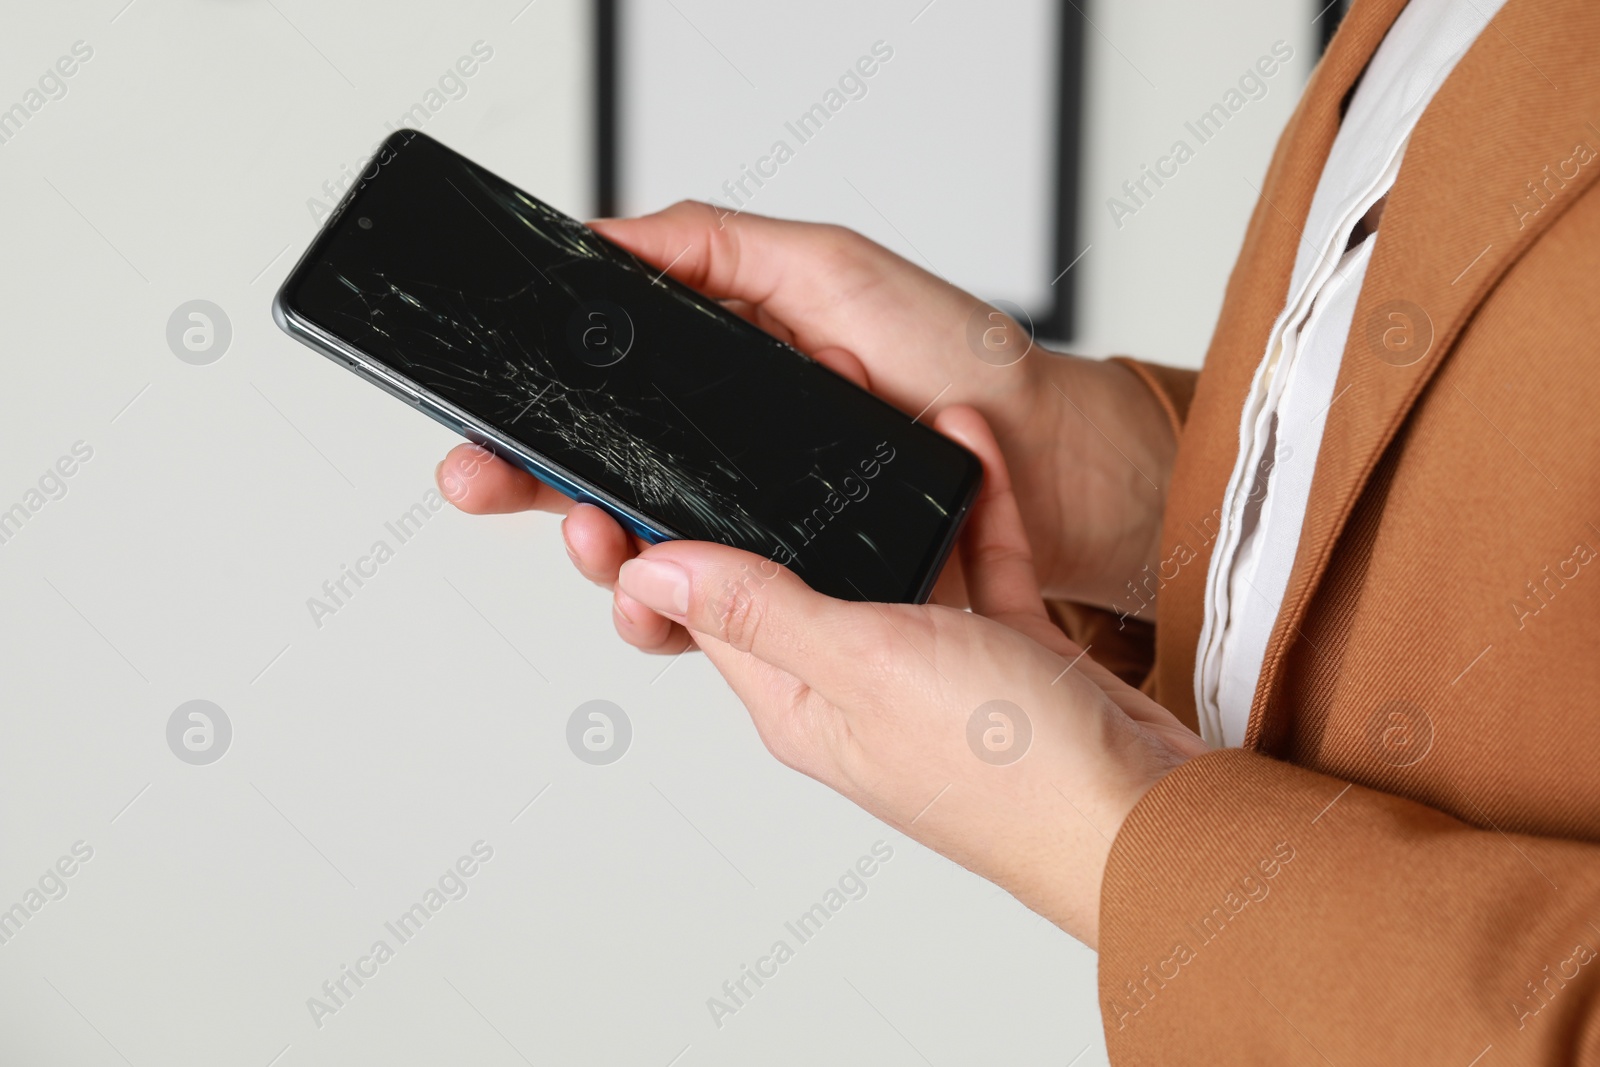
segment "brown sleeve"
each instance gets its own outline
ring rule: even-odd
[[[1151,390],[1166,412],[1176,434],[1181,434],[1194,394],[1198,371],[1143,362],[1122,356],[1114,356],[1109,360],[1130,369]]]
[[[1139,687],[1151,672],[1154,648],[1154,627],[1148,622],[1122,616],[1115,612],[1067,601],[1051,600],[1045,604],[1052,621],[1077,644],[1091,653],[1093,659],[1133,687]]]
[[[1065,601],[1046,601],[1052,620],[1076,643],[1092,650],[1093,658],[1132,686],[1141,686],[1150,675],[1154,660],[1154,628],[1150,621],[1125,618],[1115,612]],[[1175,434],[1180,433],[1190,405],[1198,372],[1142,362],[1118,355],[1110,360],[1128,368],[1151,390],[1171,421]]]
[[[1113,1064],[1482,1064],[1598,1064],[1600,1055],[1600,848],[1568,840],[1529,836],[1470,826],[1421,804],[1346,783],[1250,752],[1231,748],[1207,753],[1174,771],[1139,802],[1114,840],[1101,893],[1099,984],[1109,1050]]]

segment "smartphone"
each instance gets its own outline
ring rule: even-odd
[[[572,498],[599,506],[643,540],[696,539],[743,548],[792,569],[815,590],[845,600],[925,602],[981,483],[981,465],[969,451],[427,135],[405,129],[389,136],[329,217],[276,296],[273,317],[290,335]]]

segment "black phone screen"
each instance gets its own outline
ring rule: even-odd
[[[427,136],[405,130],[389,138],[345,204],[330,220],[282,290],[284,307],[419,387],[460,407],[585,485],[641,514],[656,535],[714,541],[753,551],[793,569],[815,589],[838,598],[906,602],[924,600],[982,476],[972,454],[693,290]]]

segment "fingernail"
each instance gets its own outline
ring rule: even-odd
[[[618,585],[624,593],[653,610],[670,615],[683,616],[687,612],[689,593],[689,576],[683,568],[675,564],[656,560],[634,559],[623,564],[618,575]]]

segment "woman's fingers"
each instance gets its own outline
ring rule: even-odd
[[[436,469],[436,482],[442,495],[459,509],[470,514],[495,514],[531,510],[565,512],[571,505],[571,500],[525,472],[507,463],[475,444],[461,444],[452,449]]]
[[[461,510],[473,514],[495,514],[535,509],[566,514],[560,527],[567,555],[582,577],[599,585],[613,589],[622,564],[636,555],[642,545],[600,508],[577,503],[476,445],[464,444],[453,449],[437,467],[436,478],[441,493]],[[613,620],[618,633],[627,643],[648,652],[675,654],[692,645],[685,630],[620,593],[613,607]]]
[[[561,530],[567,555],[580,574],[588,580],[609,589],[614,589],[619,571],[623,564],[636,556],[643,545],[639,540],[626,533],[619,524],[600,508],[587,504],[574,504],[562,521]],[[681,627],[651,611],[621,591],[616,591],[613,600],[613,622],[619,636],[629,644],[645,652],[675,654],[691,645],[688,635]]]
[[[966,591],[973,612],[1002,623],[1062,657],[1064,666],[1080,672],[1105,691],[1134,719],[1165,724],[1175,722],[1170,714],[1096,662],[1053,623],[1044,604],[1018,503],[1001,451],[982,416],[970,407],[956,406],[940,413],[934,425],[977,455],[984,467],[984,484],[958,545]]]
[[[943,410],[936,418],[933,426],[977,455],[983,465],[984,482],[958,544],[966,593],[973,612],[1013,624],[1018,619],[1050,621],[1041,595],[1030,546],[1015,493],[1001,450],[984,418],[975,410],[960,404]]]
[[[813,591],[795,573],[752,553],[704,542],[674,541],[650,547],[621,569],[618,590],[656,613],[686,627],[698,640],[705,637],[771,666],[818,691],[831,702],[861,700],[864,694],[898,683],[927,681],[920,674],[924,661],[914,655],[886,672],[883,667],[906,638],[906,627],[914,624],[897,607],[839,601]],[[897,615],[902,629],[895,630]]]
[[[806,683],[795,676],[709,635],[695,634],[693,643],[703,652],[749,711],[757,731],[767,748],[780,761],[837,789],[841,784],[836,768],[839,753],[847,749],[849,730],[840,711]]]
[[[870,380],[865,366],[860,359],[847,349],[834,345],[825,345],[807,353],[812,358],[863,389],[871,390]],[[795,345],[795,338],[792,330],[772,315],[765,306],[735,299],[720,300],[725,307],[747,321],[789,345]]]
[[[810,353],[812,358],[859,387],[871,391],[871,383],[867,369],[860,359],[847,349],[837,346],[824,346]]]
[[[618,589],[613,595],[613,622],[618,635],[629,644],[645,652],[672,655],[681,653],[694,645],[686,630],[641,604]]]
[[[609,589],[614,586],[618,571],[624,562],[634,556],[637,550],[628,535],[614,519],[600,508],[589,504],[574,504],[562,521],[561,530],[566,552],[575,566],[586,579]]]
[[[951,553],[940,574],[929,598],[930,603],[961,609],[969,608],[970,604],[965,585],[960,553],[956,551]]]
[[[786,325],[779,321],[761,305],[735,299],[719,301],[725,307],[750,323],[788,344],[794,344],[794,334]]]
[[[1006,423],[1023,421],[1034,408],[1044,363],[1037,357],[995,367],[974,344],[973,327],[994,310],[970,294],[866,238],[843,227],[791,221],[722,210],[706,203],[683,201],[655,214],[634,218],[593,220],[589,226],[646,262],[712,298],[729,303],[740,314],[820,360],[824,349],[848,345],[871,374],[870,390],[908,414],[930,414],[940,403],[975,402]],[[852,370],[830,363],[834,370],[860,381]]]
[[[656,213],[639,217],[595,220],[589,224],[596,232],[622,246],[658,269],[667,269],[676,278],[711,297],[761,305],[778,299],[780,316],[787,297],[803,296],[817,283],[828,283],[806,260],[815,235],[825,228],[748,215],[734,215],[702,202],[682,201]]]

